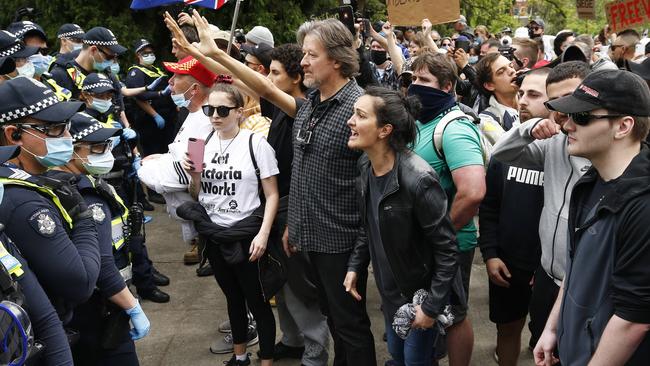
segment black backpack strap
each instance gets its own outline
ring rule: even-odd
[[[261,178],[259,177],[261,176],[259,167],[258,166],[255,156],[253,148],[253,139],[254,133],[251,133],[250,137],[249,138],[249,151],[250,155],[255,171],[258,183],[258,190],[262,190]]]

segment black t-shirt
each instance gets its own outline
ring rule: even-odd
[[[592,216],[591,212],[598,204],[603,198],[611,188],[613,184],[616,180],[612,180],[608,182],[603,181],[599,175],[593,187],[586,200],[585,199],[579,213],[578,222],[581,226]]]
[[[389,182],[395,173],[394,169],[382,176],[374,176],[372,169],[368,169],[369,187],[369,198],[367,202],[369,246],[375,278],[382,300],[382,305],[385,313],[391,316],[407,301],[401,294],[389,265],[380,234],[379,223],[379,204]]]
[[[294,118],[290,117],[280,109],[265,99],[260,98],[261,112],[263,116],[271,119],[271,123],[267,141],[275,151],[279,169],[278,182],[278,189],[280,197],[289,195],[291,176],[291,167],[293,159],[293,149],[292,138]],[[300,109],[305,100],[296,98],[296,110]]]

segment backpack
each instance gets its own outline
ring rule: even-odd
[[[443,135],[446,128],[451,122],[462,119],[467,119],[478,126],[480,123],[480,119],[472,113],[466,113],[462,110],[452,110],[442,117],[436,126],[433,133],[432,140],[435,152],[441,160],[445,160],[443,149]],[[489,163],[493,148],[492,144],[488,141],[479,127],[479,131],[478,133],[482,154],[484,167],[487,169]]]

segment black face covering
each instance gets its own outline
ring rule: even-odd
[[[408,95],[411,96],[415,95],[420,99],[422,106],[418,120],[424,123],[427,123],[446,110],[456,105],[455,97],[451,94],[435,88],[421,85],[411,84],[408,89]]]
[[[384,63],[387,59],[387,52],[385,51],[375,50],[371,50],[370,54],[372,62],[376,65],[380,65]]]

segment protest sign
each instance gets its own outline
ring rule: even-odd
[[[459,19],[460,11],[460,5],[459,0],[386,0],[389,21],[396,26],[420,26],[422,19],[427,18],[434,24],[439,24],[453,22]]]
[[[576,0],[576,4],[578,16],[578,18],[583,19],[595,19],[595,0]]]
[[[613,32],[619,32],[620,30],[638,27],[644,25],[650,24],[650,0],[618,0],[605,4],[605,9],[608,22]]]

